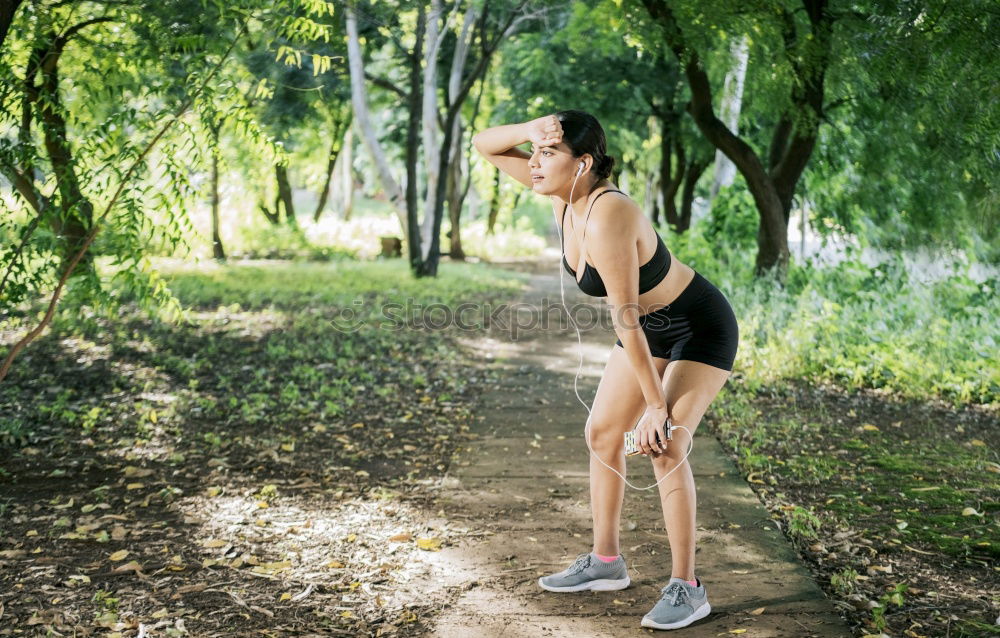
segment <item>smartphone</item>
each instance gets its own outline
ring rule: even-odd
[[[637,445],[636,434],[634,427],[633,430],[624,433],[624,440],[625,456],[631,456],[641,454]],[[661,442],[666,441],[668,442],[672,440],[672,425],[669,417],[662,426],[662,431],[657,431],[657,439]]]

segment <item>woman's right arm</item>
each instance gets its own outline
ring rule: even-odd
[[[475,147],[484,157],[488,161],[499,169],[530,189],[532,184],[528,162],[531,154],[517,147],[521,144],[530,141],[530,129],[532,122],[524,122],[515,124],[501,125],[484,130],[473,137],[473,143]]]

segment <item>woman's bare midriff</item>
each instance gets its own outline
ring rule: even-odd
[[[673,303],[693,280],[695,272],[691,267],[677,259],[671,251],[670,256],[670,265],[667,275],[653,288],[638,296],[639,313],[644,315]],[[639,241],[638,255],[640,264],[647,264],[655,253],[657,246],[656,230],[648,222]],[[579,264],[579,254],[571,258],[570,249],[577,250],[577,246],[571,246],[572,242],[566,241],[566,258],[570,264]],[[557,198],[552,198],[557,225],[561,217],[562,204],[557,202]],[[569,223],[568,219],[562,232],[565,236]],[[600,298],[607,303],[607,297]]]

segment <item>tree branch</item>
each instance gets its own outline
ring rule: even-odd
[[[3,163],[0,168],[4,174],[11,182],[15,188],[28,203],[37,213],[41,213],[42,207],[42,203],[38,198],[30,177],[18,171],[14,166],[7,163]],[[3,287],[0,287],[1,292]]]
[[[72,26],[59,36],[58,40],[61,40],[63,45],[80,31],[87,27],[95,24],[116,21],[112,18],[106,16],[89,19]]]
[[[245,22],[241,29],[213,69],[207,75],[196,91],[189,95],[170,120],[163,125],[129,167],[122,177],[118,187],[100,217],[95,220],[84,241],[68,264],[53,293],[45,315],[38,325],[12,346],[0,366],[0,383],[5,379],[14,359],[23,348],[41,333],[51,321],[61,293],[71,273],[83,257],[99,231],[104,220],[115,206],[129,179],[172,125],[189,109],[195,98],[215,76],[228,58],[237,43],[248,29]]]
[[[364,72],[365,78],[372,82],[375,85],[393,92],[401,96],[404,100],[409,98],[409,93],[398,87],[389,80],[384,78],[378,77],[366,71]]]

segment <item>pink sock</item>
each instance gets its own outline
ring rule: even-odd
[[[595,551],[594,555],[602,561],[608,563],[613,562],[617,560],[618,556],[605,556],[598,554]]]
[[[692,581],[686,581],[689,585],[693,587],[697,587],[699,586],[699,582],[696,577],[696,579]]]

